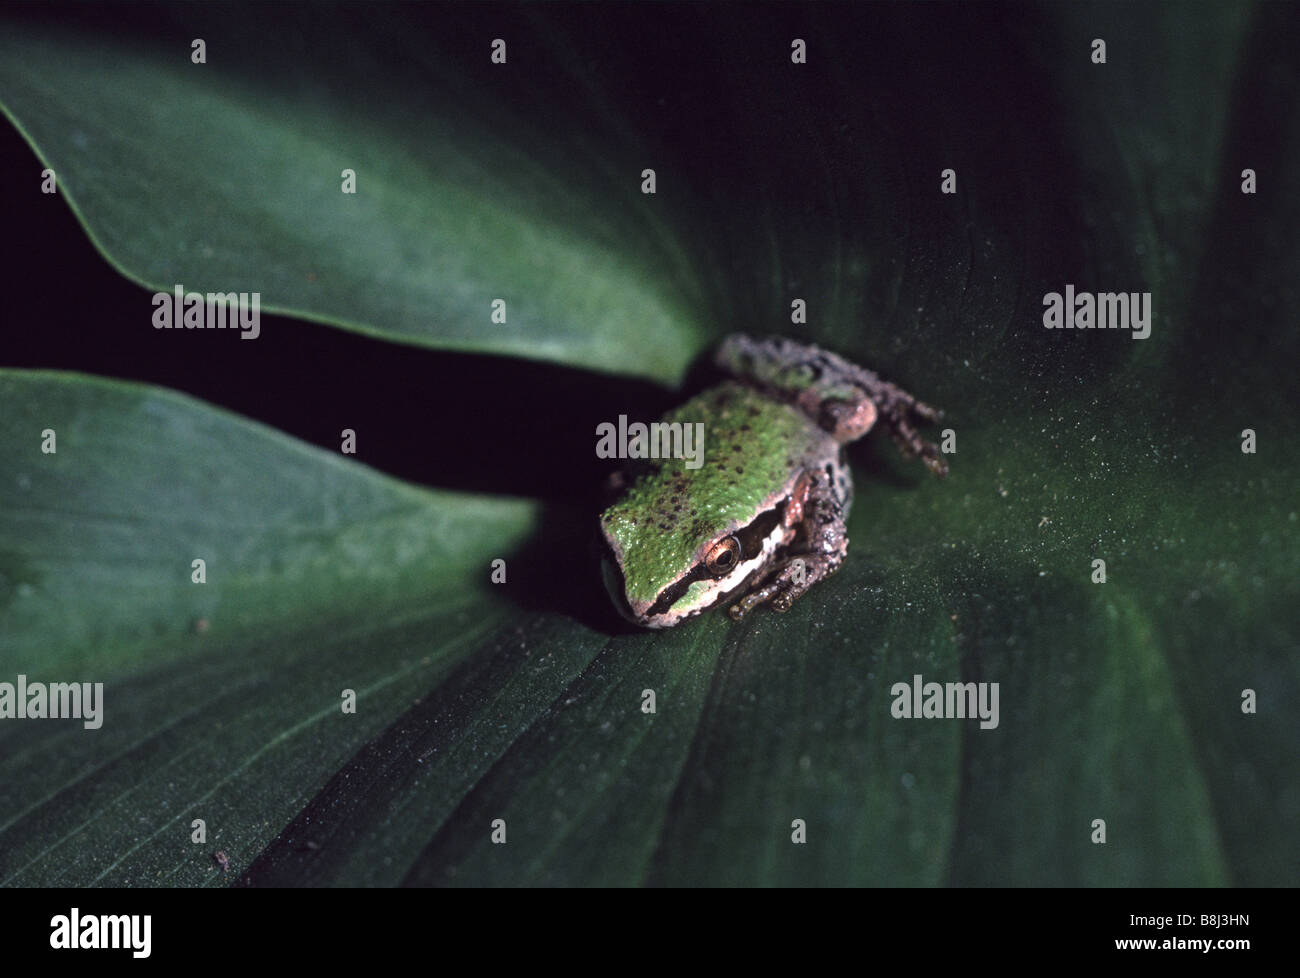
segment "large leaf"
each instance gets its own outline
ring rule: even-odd
[[[767,9],[735,25],[725,9],[675,8],[672,59],[643,54],[654,12],[555,14],[547,41],[579,50],[594,36],[618,55],[587,64],[612,103],[650,128],[693,108],[693,124],[668,149],[709,214],[680,230],[722,266],[706,301],[734,328],[782,324],[793,297],[809,300],[808,335],[879,368],[945,408],[959,444],[947,482],[933,481],[875,437],[854,451],[857,491],[847,565],[782,616],[758,612],[739,626],[714,613],[665,633],[632,633],[607,625],[593,567],[578,558],[594,514],[578,505],[545,508],[414,491],[171,395],[68,378],[8,374],[0,391],[0,676],[106,679],[112,722],[94,735],[73,725],[0,724],[6,809],[0,810],[0,880],[11,883],[222,883],[209,851],[223,847],[244,883],[1293,884],[1298,747],[1296,450],[1289,444],[1300,212],[1294,9],[1227,5],[1018,8],[1014,23],[957,7]],[[1069,282],[1084,290],[1151,290],[1156,312],[1151,337],[1041,328],[1041,297]],[[1000,725],[893,719],[890,686],[915,676],[1000,683]],[[672,63],[661,111],[614,82]],[[189,559],[213,546],[231,548],[204,586],[189,584]],[[794,35],[810,39],[806,75],[783,74]],[[356,717],[338,712],[342,687],[364,693]],[[1263,174],[1257,196],[1239,193],[1244,166]],[[960,194],[938,194],[942,167],[956,168]],[[59,455],[39,454],[42,428],[59,430]],[[209,820],[211,845],[188,841],[194,817]],[[1109,40],[1108,65],[1088,61],[1092,38]],[[507,560],[508,584],[489,585],[490,560]],[[561,482],[583,460],[559,454],[552,463]],[[791,820],[807,821],[807,845],[791,844]],[[492,844],[492,820],[506,820],[508,845]],[[1257,431],[1259,452],[1241,452],[1243,428]],[[1241,711],[1244,689],[1258,694],[1258,713]],[[1107,821],[1106,845],[1090,841],[1097,818]]]
[[[263,310],[288,312],[400,341],[444,348],[508,353],[675,381],[703,343],[695,273],[654,196],[641,195],[641,168],[655,165],[654,152],[593,121],[550,126],[530,108],[540,97],[525,65],[550,53],[544,41],[517,47],[506,65],[492,65],[490,41],[499,33],[519,38],[522,12],[478,23],[472,11],[444,10],[433,34],[402,29],[402,13],[377,21],[366,8],[242,8],[215,3],[181,11],[154,9],[156,44],[105,39],[92,30],[19,23],[0,31],[0,106],[58,176],[63,193],[106,258],[150,291],[260,292]],[[191,64],[191,37],[206,42],[207,63]],[[343,193],[343,170],[355,171],[357,192]],[[506,322],[492,318],[497,299],[505,300]]]
[[[191,818],[208,819],[215,843],[256,852],[336,766],[417,697],[413,691],[449,673],[508,617],[487,584],[488,561],[515,548],[534,522],[531,506],[418,491],[174,395],[48,374],[18,373],[0,377],[3,527],[0,531],[0,661],[7,680],[104,682],[103,728],[87,731],[80,723],[5,722],[0,873],[11,883],[197,882],[211,865],[186,843]],[[359,694],[356,716],[340,715],[342,689]],[[41,431],[55,431],[54,454],[40,451]],[[206,583],[191,581],[193,560],[206,561]]]

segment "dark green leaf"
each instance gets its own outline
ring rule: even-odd
[[[0,107],[33,145],[98,248],[125,275],[154,291],[260,292],[263,311],[286,312],[394,340],[456,350],[506,353],[675,382],[705,341],[692,265],[652,198],[641,195],[641,168],[653,163],[653,152],[579,127],[550,127],[527,113],[529,61],[544,54],[520,45],[513,64],[491,66],[487,36],[472,58],[456,31],[459,16],[450,11],[444,51],[358,8],[230,10],[214,3],[163,44],[131,44],[33,25],[8,26],[0,36]],[[208,63],[191,64],[189,39],[195,31],[207,41]],[[344,169],[355,171],[357,193],[342,193]],[[465,72],[498,67],[475,87]],[[496,299],[505,301],[506,323],[492,319]],[[162,8],[159,20],[192,13]]]
[[[782,8],[738,26],[705,7],[677,8],[668,116],[692,105],[700,132],[668,156],[709,208],[679,230],[715,262],[700,307],[726,311],[708,326],[803,334],[873,366],[945,409],[958,446],[947,481],[933,481],[876,435],[853,450],[857,490],[847,565],[782,616],[759,611],[739,626],[714,613],[662,634],[615,632],[599,617],[594,568],[576,559],[595,514],[416,491],[171,395],[71,378],[6,374],[0,389],[0,676],[105,679],[111,722],[95,734],[71,725],[0,723],[0,882],[222,883],[209,857],[219,845],[247,884],[1293,884],[1300,847],[1289,818],[1300,806],[1297,454],[1292,437],[1300,242],[1300,126],[1293,7],[1147,5],[1019,7],[1003,22],[980,6]],[[1071,282],[1081,289],[1152,291],[1152,336],[1042,329],[1042,296]],[[893,719],[891,687],[914,677],[1000,683],[1000,724]],[[550,43],[611,29],[609,49],[633,58],[644,23],[557,16]],[[638,105],[636,64],[593,56],[583,69],[618,109]],[[775,75],[785,52],[792,29],[807,35],[816,58],[806,76]],[[216,554],[207,586],[189,584],[189,560],[205,547]],[[642,340],[618,326],[609,367],[636,356]],[[809,300],[809,327],[785,326],[793,297]],[[488,562],[500,555],[511,569],[507,586],[488,585]],[[363,693],[357,716],[338,713],[342,687]],[[939,195],[939,169],[957,169],[960,194]],[[59,455],[39,454],[42,428],[59,429]],[[208,819],[210,846],[188,841],[192,818]],[[1240,193],[1241,168],[1260,171],[1260,194]],[[1107,66],[1087,60],[1096,36],[1109,40]],[[806,820],[808,844],[791,845],[791,820]],[[491,843],[493,820],[505,819],[509,845]],[[1093,819],[1107,821],[1107,845],[1091,843]],[[1244,428],[1258,432],[1259,452],[1240,451]],[[1258,713],[1242,713],[1244,689],[1258,694]],[[643,690],[656,690],[657,712],[641,712]],[[695,339],[663,356],[684,363]]]

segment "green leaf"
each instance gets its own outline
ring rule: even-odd
[[[0,723],[5,791],[0,810],[0,876],[9,884],[194,884],[211,878],[213,848],[256,852],[345,759],[509,620],[509,608],[486,585],[491,559],[509,557],[535,523],[532,505],[416,490],[273,432],[165,392],[53,373],[0,373],[0,514],[0,682],[104,682],[102,727],[91,730],[73,720]],[[205,849],[188,842],[191,818],[207,819],[213,845]],[[346,687],[357,693],[357,715],[342,715],[339,696]],[[206,583],[192,582],[194,559],[205,561]],[[40,450],[46,428],[55,432],[52,455]]]
[[[1197,744],[1241,741],[1232,765],[1260,785],[1274,782],[1271,739],[1294,737],[1287,723],[1261,716],[1243,734],[1234,701],[1185,704],[1170,661],[1213,674],[1218,689],[1239,679],[1214,642],[1268,651],[1296,587],[1270,588],[1257,576],[1264,557],[1292,571],[1295,522],[1279,499],[1236,523],[1211,563],[1190,554],[1187,540],[1149,531],[1162,505],[1102,490],[1081,509],[1107,520],[1112,576],[1163,583],[1153,601],[1134,584],[1088,584],[1088,536],[1082,516],[1036,526],[1045,499],[1086,477],[1067,470],[1038,485],[1048,461],[1030,459],[1024,479],[998,478],[1006,444],[977,454],[946,484],[871,486],[853,514],[854,560],[782,619],[770,614],[737,627],[715,614],[668,633],[608,637],[553,613],[529,613],[475,587],[493,554],[508,554],[531,524],[527,507],[419,492],[172,395],[72,378],[9,373],[1,385],[3,458],[20,461],[1,480],[4,602],[0,675],[106,682],[104,729],[12,722],[0,727],[6,796],[0,829],[6,883],[195,883],[216,880],[209,851],[221,846],[253,882],[855,882],[1030,881],[1043,878],[1080,882],[1223,882],[1229,875]],[[994,732],[890,719],[889,685],[917,674],[1001,680],[1003,715]],[[1236,461],[1225,451],[1217,469],[1203,469],[1201,507],[1232,487]],[[1101,812],[1115,835],[1099,863],[1080,827]],[[815,826],[805,851],[788,843],[789,818]],[[506,819],[512,856],[487,840],[491,819]],[[207,555],[209,583],[190,584],[190,555]],[[188,842],[192,818],[209,822],[211,846]],[[361,694],[358,716],[339,713],[343,687]],[[59,432],[57,455],[39,453],[41,428]],[[1091,457],[1103,470],[1124,460],[1118,448]],[[640,713],[642,690],[657,690],[658,713]],[[1294,667],[1274,657],[1278,680],[1294,682]]]
[[[771,20],[734,25],[704,7],[683,8],[674,54],[701,117],[740,164],[688,171],[709,213],[680,229],[720,263],[704,302],[758,333],[800,295],[810,300],[808,336],[872,366],[943,408],[958,443],[947,481],[932,480],[875,434],[852,451],[856,488],[847,564],[782,616],[760,610],[739,625],[712,613],[661,634],[607,626],[593,566],[578,557],[595,513],[414,490],[171,394],[74,378],[8,373],[0,384],[0,683],[19,670],[49,680],[104,679],[108,719],[100,732],[65,723],[0,723],[0,883],[417,884],[1290,885],[1300,852],[1289,814],[1300,809],[1299,548],[1291,398],[1300,249],[1300,117],[1292,93],[1294,8],[1153,5],[1017,8],[1014,24],[989,19],[983,8],[817,8],[803,24],[823,74],[772,84]],[[1152,335],[1042,329],[1041,298],[1070,282],[1080,289],[1152,291]],[[893,718],[894,685],[923,680],[999,683],[999,724]],[[208,585],[190,584],[190,559],[212,549]],[[938,170],[951,159],[961,193],[940,197]],[[622,52],[647,33],[635,21],[607,43]],[[1265,174],[1255,197],[1239,192],[1242,166]],[[1094,36],[1110,40],[1107,66],[1087,61]],[[58,430],[59,455],[39,453],[43,428]],[[357,715],[340,713],[342,688],[362,694]],[[488,584],[494,558],[507,560],[508,584]],[[190,821],[207,819],[209,844],[192,844]],[[1244,428],[1257,431],[1259,451],[1241,452]],[[807,844],[791,844],[793,820],[807,823]],[[214,849],[230,854],[231,875],[216,872]],[[729,86],[709,97],[699,80],[718,77]],[[494,820],[505,820],[508,845],[492,843]],[[1092,842],[1094,819],[1106,821],[1106,845]],[[636,100],[609,84],[614,109]],[[861,37],[889,39],[862,58]]]
[[[185,29],[206,39],[209,63],[191,64],[188,32],[151,45],[84,36],[71,29],[22,24],[0,33],[0,107],[59,179],[59,188],[97,247],[123,274],[152,291],[260,292],[262,311],[288,313],[396,341],[448,349],[509,354],[676,382],[709,336],[699,320],[697,275],[656,200],[641,194],[641,172],[653,151],[586,128],[545,128],[527,114],[529,69],[511,64],[484,78],[495,99],[457,77],[452,66],[489,68],[487,39],[470,54],[452,22],[446,26],[446,50],[430,49],[390,22],[353,9],[227,8],[213,4]],[[342,193],[343,170],[355,171],[357,193]],[[505,301],[506,322],[492,319],[497,299]]]

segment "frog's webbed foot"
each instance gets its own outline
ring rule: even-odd
[[[763,604],[770,604],[775,611],[783,613],[800,597],[816,583],[823,580],[840,567],[843,561],[843,555],[802,554],[791,559],[766,578],[770,582],[748,593],[728,610],[733,620],[738,621],[755,608]]]
[[[923,438],[913,425],[913,421],[929,424],[937,423],[944,416],[942,411],[919,400],[895,384],[882,380],[874,373],[858,368],[856,380],[875,404],[879,419],[887,426],[891,438],[906,458],[919,457],[934,475],[943,476],[947,474],[948,467],[937,445]]]
[[[913,417],[927,423],[937,423],[942,417],[942,411],[917,400],[907,393],[895,388],[901,397],[881,410],[881,416],[888,429],[892,439],[906,458],[919,457],[934,475],[943,477],[948,473],[948,467],[937,445],[922,438],[909,420]]]

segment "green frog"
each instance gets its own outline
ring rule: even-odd
[[[867,370],[823,349],[782,338],[757,339],[734,334],[721,343],[713,360],[729,378],[695,397],[662,419],[669,424],[704,423],[704,465],[673,458],[645,460],[623,480],[622,494],[599,518],[605,544],[604,581],[622,615],[645,628],[669,628],[723,601],[739,596],[729,613],[737,621],[762,603],[784,613],[798,597],[842,566],[848,547],[846,523],[854,487],[842,447],[866,434],[881,419],[905,456],[920,458],[935,475],[946,475],[947,467],[935,445],[922,439],[913,423],[938,421],[942,413]]]

